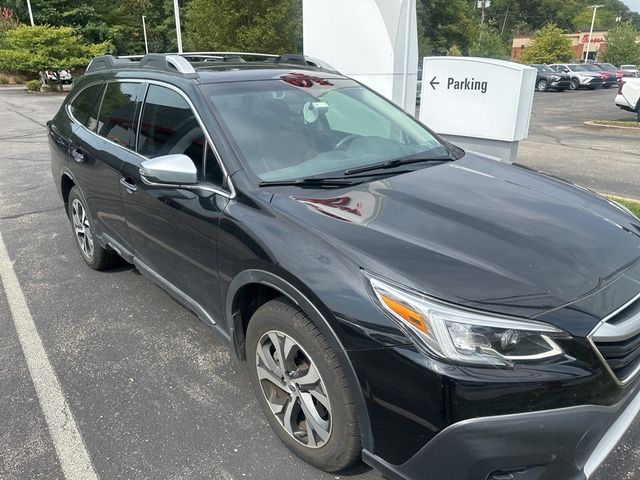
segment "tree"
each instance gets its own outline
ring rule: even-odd
[[[571,40],[565,36],[563,30],[551,23],[546,25],[535,33],[532,40],[532,45],[523,51],[522,61],[526,63],[553,63],[570,61],[575,56],[572,47]]]
[[[605,43],[606,49],[603,57],[604,61],[615,65],[628,64],[640,64],[640,45],[636,43],[638,32],[630,21],[619,24],[608,32],[605,37]]]
[[[470,2],[466,0],[418,0],[417,9],[417,17],[420,46],[429,45],[428,54],[439,55],[446,55],[448,51],[453,45],[457,45],[465,53],[478,34],[477,28],[479,24],[476,20]],[[426,53],[423,49],[420,53],[421,57]]]
[[[501,59],[503,60],[509,58],[509,49],[507,44],[500,35],[498,31],[492,26],[485,23],[480,28],[479,38],[473,42],[468,51],[470,56],[490,58]]]
[[[596,14],[594,25],[594,30],[605,30],[613,27],[616,23],[617,14],[606,8],[598,8]],[[591,24],[593,17],[593,8],[584,8],[573,20],[573,26],[575,31],[586,31],[590,30]]]
[[[186,44],[188,49],[196,51],[210,50],[223,51],[249,51],[275,53],[300,53],[302,49],[302,18],[301,3],[297,0],[191,0],[186,8],[185,23]]]
[[[8,8],[0,7],[0,41],[3,35],[10,30],[15,28],[19,25],[12,11]]]
[[[110,47],[108,42],[97,44],[86,44],[78,34],[70,27],[32,26],[20,26],[7,32],[3,40],[3,44],[0,50],[0,70],[4,70],[19,73],[36,73],[51,69],[55,71],[62,70],[70,70],[87,65],[93,57],[106,53]]]

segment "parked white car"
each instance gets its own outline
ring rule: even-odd
[[[620,87],[615,100],[616,105],[621,108],[628,111],[635,112],[637,116],[637,119],[640,123],[640,78],[625,78]]]
[[[620,70],[632,72],[635,76],[639,76],[639,71],[637,66],[635,65],[621,65],[620,68]]]
[[[65,70],[61,70],[57,71],[48,70],[45,72],[46,76],[47,83],[52,82],[57,83],[58,81],[63,84],[71,84],[73,80],[72,76],[69,71]],[[57,72],[57,77],[56,75]]]

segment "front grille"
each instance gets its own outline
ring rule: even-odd
[[[591,335],[591,340],[613,374],[620,383],[627,383],[640,372],[640,295],[618,312],[606,319]]]
[[[625,340],[616,342],[594,342],[598,349],[610,368],[619,380],[623,381],[631,376],[637,370],[640,365],[640,334]]]

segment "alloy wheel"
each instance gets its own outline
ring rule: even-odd
[[[547,89],[548,88],[548,84],[546,80],[540,80],[538,83],[537,87],[538,91],[543,92],[545,92]]]
[[[74,231],[80,248],[85,257],[92,258],[94,253],[94,245],[88,216],[84,207],[78,198],[74,198],[72,202],[72,219]]]
[[[256,361],[257,373],[261,388],[271,411],[285,431],[299,443],[310,448],[320,448],[328,442],[332,432],[332,420],[331,407],[324,382],[316,366],[305,350],[289,335],[274,330],[266,332],[257,344]]]

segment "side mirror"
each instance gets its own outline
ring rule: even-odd
[[[193,185],[197,183],[197,170],[192,160],[187,156],[183,154],[172,154],[158,157],[142,162],[139,172],[142,178],[145,183],[159,186],[164,185],[170,186],[181,185]]]

